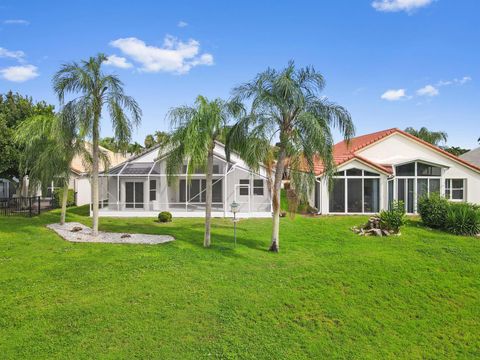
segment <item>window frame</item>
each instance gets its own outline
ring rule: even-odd
[[[455,202],[465,202],[466,200],[466,187],[467,179],[463,178],[445,178],[445,198],[450,201]],[[454,199],[453,196],[453,191],[462,191],[462,198],[460,199]],[[457,187],[453,188],[453,180],[461,180],[462,182],[462,187],[460,188]]]
[[[250,194],[250,179],[239,179],[239,196],[249,196]],[[249,186],[246,186],[247,185]]]
[[[253,195],[256,196],[264,196],[264,179],[253,179]],[[259,182],[259,181],[261,182],[261,186],[256,185],[255,182]],[[260,192],[262,193],[259,193]]]
[[[158,188],[157,183],[157,179],[150,179],[149,182],[149,201],[156,201],[157,199],[157,190]],[[152,189],[152,181],[155,185]],[[154,195],[152,198],[152,194]]]

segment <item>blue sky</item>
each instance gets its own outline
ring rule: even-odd
[[[298,66],[312,65],[326,77],[327,85],[324,95],[347,108],[351,113],[359,135],[391,127],[424,126],[449,133],[448,144],[470,148],[476,146],[480,131],[480,58],[479,39],[480,3],[476,0],[361,0],[311,1],[178,1],[173,2],[135,1],[28,1],[0,0],[0,92],[12,90],[58,105],[51,88],[51,77],[62,63],[83,59],[100,52],[113,56],[104,71],[117,73],[125,83],[126,92],[136,98],[143,111],[142,125],[134,132],[134,139],[142,143],[146,134],[170,128],[165,115],[171,107],[192,103],[197,95],[228,98],[232,87],[250,79],[267,67],[282,68],[292,58]],[[102,135],[110,135],[108,118],[103,120]]]

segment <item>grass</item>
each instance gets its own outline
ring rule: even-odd
[[[174,235],[178,241],[157,246],[135,245],[67,243],[43,226],[58,220],[58,212],[50,212],[35,218],[0,218],[0,352],[2,359],[21,358],[80,358],[236,359],[379,358],[480,358],[480,243],[478,239],[454,236],[424,228],[414,219],[402,230],[403,237],[364,238],[354,235],[348,228],[364,221],[361,217],[282,218],[280,254],[265,252],[269,242],[270,221],[266,219],[241,220],[238,225],[238,247],[232,248],[232,221],[221,219],[214,220],[212,249],[202,249],[203,219],[175,219],[171,224],[160,224],[151,219],[101,219],[101,230]],[[67,220],[91,224],[83,208],[71,210]]]

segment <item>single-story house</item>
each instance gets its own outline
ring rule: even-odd
[[[323,164],[318,159],[315,163],[315,173],[318,180],[310,203],[317,208],[319,214],[354,214],[375,213],[388,208],[394,200],[403,201],[407,213],[412,214],[417,213],[418,198],[426,194],[437,192],[451,201],[467,202],[480,204],[480,167],[443,150],[399,129],[393,128],[353,138],[349,143],[343,141],[334,145],[334,158],[337,168],[331,189],[323,171]]]
[[[480,147],[479,147],[477,148],[476,148],[467,152],[467,153],[461,155],[460,158],[470,163],[480,167]]]
[[[205,207],[206,175],[203,170],[197,169],[188,177],[188,171],[186,162],[181,166],[179,173],[175,175],[172,182],[168,182],[166,170],[166,161],[169,153],[156,146],[100,174],[100,207],[99,216],[156,217],[160,211],[170,211],[174,217],[204,217]],[[212,217],[233,217],[230,206],[234,201],[240,205],[237,217],[270,217],[272,213],[272,204],[270,190],[268,183],[268,169],[260,164],[258,172],[253,172],[237,154],[232,153],[229,162],[226,158],[224,145],[217,142],[214,147],[213,184],[213,198]]]

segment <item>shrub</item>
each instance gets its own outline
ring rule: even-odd
[[[398,233],[400,229],[400,227],[404,225],[405,219],[405,210],[404,203],[400,201],[400,202],[395,201],[392,205],[391,209],[381,211],[379,217],[380,215],[380,222],[381,228]]]
[[[464,203],[453,203],[449,204],[445,221],[445,229],[449,232],[457,235],[461,235],[474,236],[480,233],[480,210],[475,206],[470,204]]]
[[[164,211],[160,213],[159,212],[158,218],[159,222],[165,223],[167,222],[171,222],[172,220],[172,214],[170,212]]]
[[[444,228],[446,218],[449,205],[448,201],[436,193],[434,193],[429,196],[425,196],[419,199],[418,204],[418,211],[421,217],[422,221],[426,226],[439,229]]]
[[[54,190],[53,196],[55,204],[55,206],[61,207],[62,206],[63,192],[63,188],[58,188]],[[67,207],[70,207],[75,205],[75,193],[73,189],[68,189],[67,203]]]

